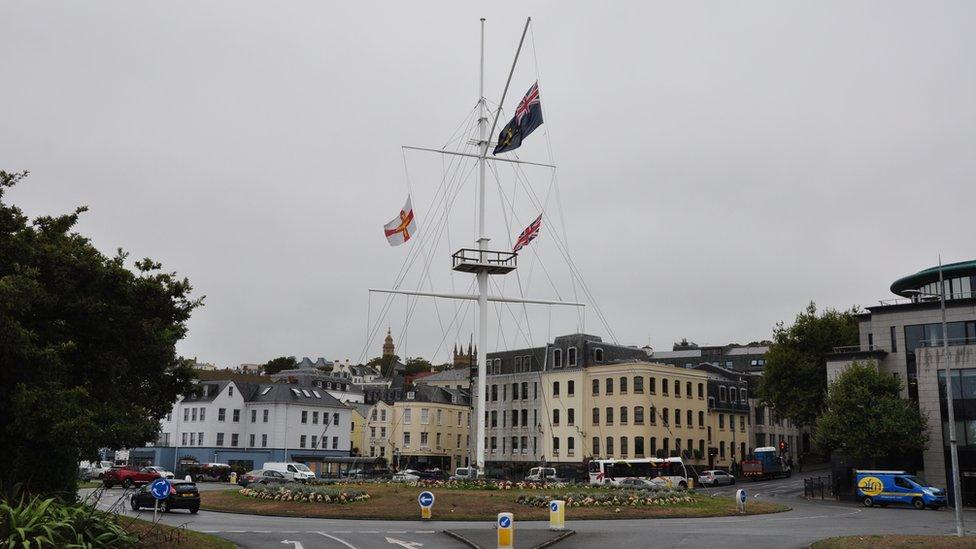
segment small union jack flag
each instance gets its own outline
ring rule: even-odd
[[[513,248],[513,252],[518,252],[523,247],[529,244],[539,233],[541,226],[542,213],[526,228],[525,228],[519,236]]]

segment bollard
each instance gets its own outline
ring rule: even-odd
[[[231,472],[230,476],[229,481],[232,485],[237,483],[237,473],[235,472]]]
[[[565,502],[562,500],[554,500],[549,503],[550,515],[550,530],[564,530],[565,526]]]
[[[496,522],[497,528],[497,549],[513,549],[514,545],[514,521],[512,513],[504,512],[499,514]]]
[[[422,491],[418,497],[418,502],[421,508],[421,520],[431,520],[432,509],[435,499],[434,494],[429,491]]]
[[[193,479],[192,479],[190,474],[187,474],[184,480],[187,482],[192,482]]]
[[[739,489],[736,493],[736,500],[738,509],[741,515],[745,513],[745,506],[747,499],[747,493],[745,489]]]
[[[693,478],[688,478],[687,481],[687,488],[688,490],[692,490],[694,489],[694,485],[695,479]]]

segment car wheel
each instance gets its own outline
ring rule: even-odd
[[[734,478],[732,478],[730,484],[731,485],[735,485],[736,483],[736,479]]]
[[[199,507],[191,507],[190,510],[191,514],[197,514],[199,510]]]
[[[122,484],[123,488],[128,489],[132,487],[133,483],[132,479],[127,478],[123,480]]]
[[[913,498],[912,503],[915,508],[916,509],[920,510],[924,510],[926,506],[925,507],[924,501],[920,498]]]
[[[687,483],[683,481],[678,484],[679,489],[687,489]]]
[[[872,498],[869,496],[867,496],[863,498],[862,502],[865,507],[873,507],[874,503]]]
[[[114,486],[113,483],[109,482],[103,482],[103,486],[107,489],[111,489]]]
[[[139,506],[135,497],[134,495],[130,500],[130,505],[132,510],[134,511],[138,511],[140,507]]]

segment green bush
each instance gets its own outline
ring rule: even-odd
[[[22,497],[14,503],[9,500],[0,501],[0,545],[8,548],[21,547],[26,548],[37,547],[104,548],[131,547],[138,542],[138,537],[129,534],[118,524],[116,517],[99,512],[82,503],[66,504],[55,498]]]

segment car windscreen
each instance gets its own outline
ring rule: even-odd
[[[303,472],[310,472],[311,470],[304,464],[299,463],[295,465],[295,468]]]

